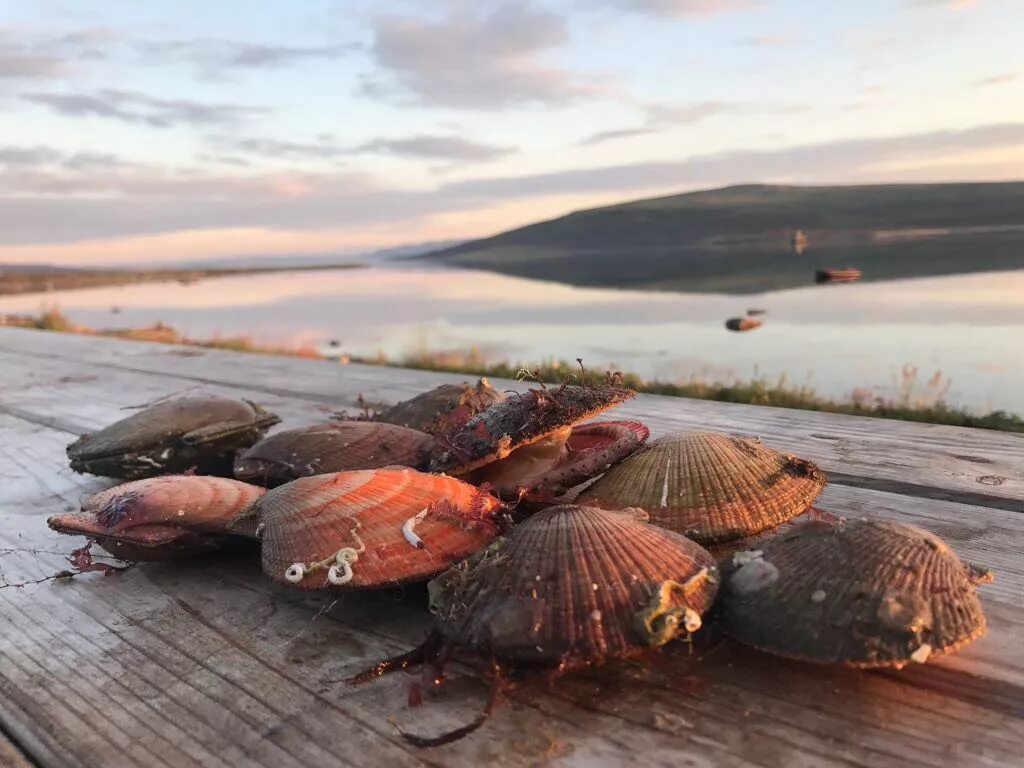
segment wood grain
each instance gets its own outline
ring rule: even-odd
[[[1024,519],[1008,498],[1007,510],[833,483],[819,503],[836,514],[887,517],[915,522],[945,537],[963,558],[994,568],[997,581],[980,589],[990,625],[989,635],[956,655],[900,672],[871,673],[820,667],[770,658],[717,637],[713,625],[692,647],[678,643],[647,663],[620,663],[563,677],[554,687],[526,679],[483,730],[457,743],[418,751],[401,740],[397,728],[434,733],[472,719],[487,688],[469,665],[450,667],[448,684],[418,708],[407,706],[408,686],[417,678],[399,674],[356,688],[343,679],[384,656],[407,650],[423,639],[430,624],[424,588],[323,597],[280,587],[261,577],[257,553],[242,546],[192,563],[140,565],[117,575],[88,574],[58,582],[44,580],[67,565],[62,556],[82,541],[49,532],[44,519],[111,481],[73,474],[62,453],[72,434],[100,426],[126,413],[120,409],[195,385],[235,396],[257,395],[293,425],[320,420],[334,397],[291,395],[306,384],[302,361],[270,361],[288,381],[249,375],[242,386],[216,380],[205,356],[173,359],[178,373],[147,371],[134,344],[128,360],[83,362],[11,351],[0,337],[0,448],[0,581],[13,586],[0,587],[0,730],[11,734],[37,764],[48,766],[222,766],[446,765],[880,766],[1011,766],[1024,754],[1024,567]],[[998,452],[1009,473],[1021,474],[1024,455],[987,436],[970,438]],[[902,425],[905,460],[923,460],[912,435],[921,425]],[[363,387],[391,369],[356,369]],[[318,366],[346,381],[351,367]],[[392,399],[404,396],[404,383],[387,391]]]
[[[25,756],[23,752],[16,747],[10,740],[0,733],[0,768],[32,768],[32,765]]]
[[[615,410],[615,414],[648,422],[655,436],[674,429],[706,429],[758,435],[774,446],[813,459],[834,475],[834,481],[1024,511],[1024,476],[1018,458],[1024,451],[1024,435],[777,408],[643,395]],[[159,374],[180,391],[190,386],[219,385],[239,388],[263,399],[268,395],[320,402],[334,408],[356,409],[356,398],[361,394],[375,402],[392,403],[443,382],[464,380],[466,376],[231,352],[7,328],[0,328],[0,352],[35,361],[50,360],[65,364],[56,379],[96,378],[99,383],[113,371]],[[523,383],[495,379],[496,388],[523,390]],[[52,382],[47,375],[37,374],[36,379]]]

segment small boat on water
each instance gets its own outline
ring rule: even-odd
[[[758,316],[766,314],[767,310],[762,308],[749,308],[746,312],[748,317]]]
[[[752,317],[732,317],[725,321],[725,326],[728,330],[735,331],[747,331],[755,329],[763,325],[762,321]]]
[[[854,268],[848,267],[846,268],[837,268],[817,270],[815,273],[815,282],[819,284],[827,283],[848,282],[853,282],[859,280],[861,276],[861,270]]]

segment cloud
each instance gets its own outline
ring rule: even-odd
[[[92,94],[27,93],[20,96],[24,100],[47,107],[58,113],[74,117],[94,116],[162,128],[177,124],[208,125],[233,124],[246,117],[266,113],[267,108],[219,103],[207,103],[184,99],[163,99],[136,92],[113,89],[104,89]]]
[[[841,178],[880,181],[922,178],[922,169],[933,167],[936,160],[988,149],[1024,148],[1024,122],[957,130],[877,138],[866,138],[753,152],[747,151],[693,156],[683,160],[635,163],[521,176],[503,176],[448,182],[431,189],[395,189],[365,175],[340,171],[303,174],[209,173],[186,168],[176,172],[155,167],[95,168],[74,173],[60,169],[0,173],[0,245],[68,241],[203,229],[245,227],[268,229],[309,230],[383,224],[406,227],[421,218],[456,212],[462,214],[512,200],[568,195],[632,195],[754,181],[801,183],[829,183]],[[970,166],[966,166],[958,178],[970,178]],[[1015,169],[1004,161],[1003,169],[1009,176]]]
[[[794,45],[802,41],[802,36],[794,32],[778,32],[774,33],[768,33],[743,37],[737,40],[738,44],[746,47],[765,48],[786,47]]]
[[[568,34],[564,20],[555,14],[533,9],[527,4],[509,3],[483,13],[459,13],[435,22],[408,16],[377,16],[372,21],[374,40],[370,51],[381,72],[364,76],[363,92],[377,98],[404,101],[431,106],[486,110],[531,103],[558,106],[574,100],[597,95],[601,91],[595,84],[578,78],[567,70],[544,64],[543,55],[567,42]]]
[[[136,47],[147,61],[176,62],[188,60],[206,76],[217,76],[228,70],[247,69],[273,69],[313,60],[331,60],[341,58],[362,47],[358,44],[351,43],[317,46],[289,46],[253,43],[219,39],[191,39],[193,40],[145,41],[137,43]]]
[[[268,138],[243,138],[224,136],[211,137],[211,141],[219,148],[235,155],[259,156],[263,158],[303,160],[310,159],[327,159],[356,154],[380,154],[402,157],[461,162],[478,162],[496,159],[507,155],[515,151],[510,147],[482,143],[454,135],[415,135],[401,138],[377,138],[352,146],[341,145],[328,136],[319,136],[315,142],[282,141]]]
[[[0,148],[0,166],[13,167],[35,166],[49,164],[60,161],[64,154],[50,147],[43,146],[25,147],[5,146]]]
[[[960,9],[980,5],[980,0],[916,0],[915,4],[919,6],[928,7],[942,7],[950,9]]]
[[[210,140],[220,148],[229,152],[274,159],[330,159],[346,154],[346,149],[326,139],[320,139],[316,142],[283,141],[270,138],[246,138],[222,136],[215,136]],[[220,161],[238,165],[238,158],[230,156],[219,156]]]
[[[682,161],[639,163],[549,173],[530,176],[483,179],[452,183],[441,191],[446,194],[460,194],[472,199],[586,192],[610,192],[669,187],[709,186],[754,181],[786,180],[821,182],[867,173],[873,166],[898,160],[946,157],[951,153],[1006,146],[1024,146],[1024,123],[1008,123],[955,131],[941,131],[881,138],[856,139],[762,151],[743,151],[694,156]]]
[[[577,146],[590,146],[624,138],[630,138],[643,135],[647,135],[656,132],[656,129],[647,127],[639,127],[637,128],[631,128],[608,130],[595,133],[588,136],[578,142]]]
[[[1001,73],[982,78],[974,82],[974,86],[988,86],[1004,84],[1015,81],[1017,78],[1017,73]]]
[[[637,127],[602,131],[586,137],[578,142],[578,146],[587,146],[614,140],[659,132],[674,127],[693,124],[721,114],[796,114],[807,109],[804,105],[787,103],[771,104],[761,104],[710,100],[679,105],[648,105],[646,109],[647,117],[644,125]]]
[[[63,63],[55,57],[0,51],[0,79],[41,79],[58,77],[64,73]]]
[[[654,16],[710,15],[732,11],[743,10],[760,5],[763,0],[602,0],[603,4],[611,5],[621,10],[636,12]]]
[[[136,167],[136,164],[110,153],[102,153],[89,151],[69,152],[44,145],[28,146],[0,146],[0,167],[7,169],[35,169],[49,167],[60,167],[73,171],[82,171],[100,168],[105,169]]]
[[[11,29],[0,29],[0,79],[52,79],[67,75],[71,70],[71,62],[76,59],[95,59],[105,57],[103,46],[116,38],[116,33],[107,28],[94,27],[67,34],[42,36]]]
[[[355,148],[355,152],[363,152],[387,154],[403,157],[410,157],[468,162],[487,161],[507,156],[515,150],[511,147],[480,143],[459,136],[429,135],[418,135],[405,138],[393,139],[379,138],[365,143]]]

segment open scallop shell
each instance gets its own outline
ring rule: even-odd
[[[683,533],[703,543],[723,542],[745,537],[776,526],[803,512],[820,493],[826,482],[825,474],[812,462],[778,452],[753,439],[714,433],[684,433],[669,434],[651,442],[611,469],[580,496],[579,503],[613,509],[640,507],[649,513],[652,523]]]
[[[492,387],[486,378],[481,378],[474,387],[467,384],[445,384],[390,407],[376,416],[376,420],[407,427],[433,435],[449,432],[459,428],[473,415],[505,399],[505,395]]]
[[[235,476],[240,479],[266,485],[276,485],[302,477],[333,472],[394,466],[420,467],[427,462],[434,440],[430,435],[393,424],[368,421],[339,421],[277,432],[249,448],[235,460]]]
[[[837,523],[807,522],[760,544],[758,551],[735,553],[724,567],[720,625],[725,633],[739,641],[765,651],[802,660],[859,667],[898,667],[956,649],[983,635],[987,624],[974,585],[991,574],[964,565],[950,548],[936,536],[916,526],[884,520],[848,520]]]
[[[74,471],[126,479],[134,479],[196,469],[203,473],[230,475],[234,452],[255,442],[280,418],[247,401],[210,395],[174,399],[149,406],[95,433],[81,436],[66,449]]]
[[[47,521],[51,528],[63,533],[92,537],[110,553],[125,560],[162,560],[194,554],[220,545],[228,521],[263,495],[264,489],[234,480],[205,476],[172,475],[129,482],[90,496],[82,502],[82,513],[54,515]]]
[[[649,431],[643,424],[633,421],[590,422],[572,427],[563,449],[550,451],[550,455],[537,454],[536,447],[545,444],[543,440],[515,451],[505,459],[488,464],[467,475],[466,479],[476,484],[488,483],[493,491],[501,496],[515,498],[521,490],[559,495],[571,488],[601,474],[637,450],[648,439]]]
[[[717,570],[713,557],[693,541],[665,529],[649,525],[629,513],[565,505],[543,510],[477,555],[449,570],[430,583],[431,609],[447,644],[512,661],[573,667],[636,654],[670,640],[679,633],[699,629],[701,615],[712,605],[717,589]]]
[[[441,446],[431,460],[430,471],[462,475],[489,463],[506,458],[516,449],[532,444],[560,431],[575,424],[614,406],[635,395],[632,390],[611,386],[564,386],[556,388],[532,389],[525,393],[514,395],[471,417],[461,429],[441,437]]]
[[[487,545],[498,533],[495,516],[500,507],[499,501],[482,490],[448,476],[425,474],[412,469],[390,468],[334,473],[299,479],[274,489],[232,523],[231,530],[246,530],[255,519],[262,542],[263,571],[276,581],[308,589],[328,589],[338,587],[380,587],[427,579]]]

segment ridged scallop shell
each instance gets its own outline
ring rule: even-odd
[[[956,649],[983,635],[987,624],[974,585],[984,579],[978,570],[964,565],[943,540],[916,526],[885,520],[848,520],[835,523],[811,521],[759,544],[758,551],[734,554],[725,564],[721,602],[721,628],[726,634],[744,643],[772,653],[808,661],[860,667],[898,667]]]
[[[376,420],[407,427],[433,435],[452,431],[459,428],[473,415],[505,399],[505,395],[492,387],[486,378],[481,378],[474,387],[467,384],[445,384],[386,409],[376,416]]]
[[[51,528],[63,533],[93,537],[110,553],[127,560],[163,560],[192,554],[219,546],[229,520],[263,495],[263,488],[230,479],[205,476],[172,475],[129,482],[90,496],[82,502],[82,512],[52,516],[47,520]]]
[[[274,580],[308,589],[326,589],[336,587],[379,587],[427,579],[487,545],[499,533],[494,518],[501,504],[484,491],[451,477],[425,474],[411,469],[394,468],[334,473],[299,479],[272,490],[231,526],[247,526],[246,517],[258,520],[264,572]]]
[[[333,472],[394,466],[420,467],[427,463],[435,438],[422,432],[392,424],[368,421],[339,421],[277,432],[249,448],[235,460],[235,476],[240,479],[266,485],[275,485],[302,477]]]
[[[632,507],[643,508],[650,516],[652,523],[683,533],[703,543],[723,542],[745,537],[776,526],[803,512],[820,493],[826,482],[825,474],[812,462],[783,454],[752,439],[713,433],[673,433],[654,440],[611,469],[580,496],[579,503],[614,509]]]
[[[717,570],[713,557],[696,543],[678,534],[648,524],[631,514],[569,505],[548,508],[515,527],[511,533],[476,556],[441,575],[430,584],[431,609],[447,644],[508,660],[573,667],[636,654],[669,641],[679,633],[699,629],[699,617],[711,606],[717,591]]]
[[[554,432],[584,420],[614,406],[635,395],[631,389],[609,386],[565,386],[546,389],[532,389],[525,393],[514,395],[471,417],[462,428],[438,439],[441,446],[430,462],[430,471],[462,475],[488,463],[506,458],[512,451],[540,440]]]
[[[518,449],[508,458],[485,465],[466,476],[469,481],[478,484],[487,482],[495,494],[507,497],[516,497],[520,489],[558,495],[577,485],[601,474],[637,450],[648,439],[649,431],[643,424],[633,421],[608,421],[572,426],[563,454],[548,461],[523,461],[538,443]]]
[[[81,436],[66,449],[74,471],[128,479],[134,479],[196,469],[203,473],[230,475],[234,452],[255,442],[280,419],[252,402],[216,396],[197,396],[170,400],[147,407],[95,433]]]

